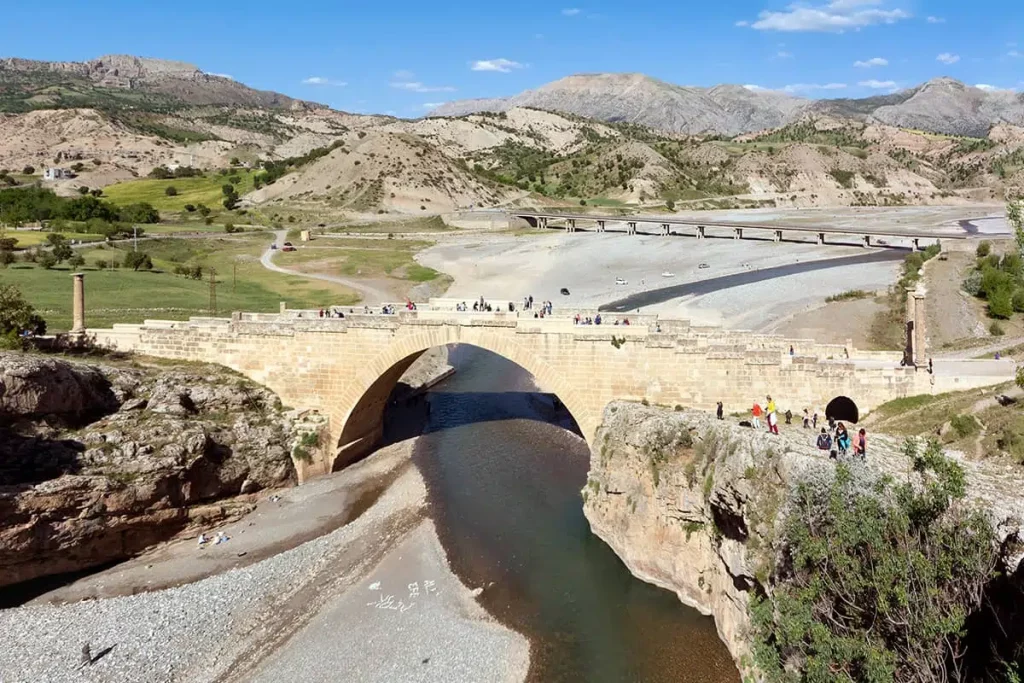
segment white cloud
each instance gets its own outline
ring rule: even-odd
[[[1023,55],[1017,50],[1010,50],[1007,54],[1008,57],[1015,58],[1019,58]]]
[[[429,102],[427,103],[423,103],[422,106],[425,109],[433,109],[442,106],[445,102]]]
[[[784,86],[781,90],[790,94],[795,93],[822,90],[837,90],[844,89],[848,86],[843,83],[828,83],[826,84],[793,84]]]
[[[482,71],[508,73],[516,69],[525,68],[523,64],[503,58],[489,60],[479,60],[472,62],[470,68],[474,71]]]
[[[324,77],[317,76],[313,76],[303,79],[302,83],[306,85],[325,86],[344,87],[348,83]]]
[[[581,14],[582,10],[578,8],[566,8],[561,11],[561,15],[569,17],[574,16]]]
[[[942,53],[937,56],[936,60],[944,64],[951,65],[957,63],[960,59],[959,55],[948,53]]]
[[[889,63],[887,59],[879,57],[875,57],[867,60],[859,60],[854,62],[853,66],[860,68],[868,68],[885,66]]]
[[[735,26],[740,27],[746,27],[750,26],[750,22],[748,21],[743,20],[735,22]]]
[[[947,21],[943,18],[935,16],[928,16],[926,22],[931,24],[941,24]]]
[[[780,59],[785,59],[792,58],[793,54],[787,51],[780,51],[775,55]]]
[[[751,84],[747,84],[742,86],[748,90],[756,92],[757,91],[762,91],[767,89],[759,85]]]
[[[874,89],[893,89],[898,85],[892,80],[883,81],[872,79],[857,83],[859,86]]]
[[[420,82],[408,81],[401,81],[397,82],[391,82],[390,86],[394,88],[420,93],[445,92],[454,92],[456,88],[449,86],[429,86]]]
[[[816,6],[800,3],[791,4],[783,11],[763,10],[755,22],[738,22],[737,25],[749,25],[758,30],[768,30],[788,32],[842,32],[848,30],[855,30],[877,24],[892,24],[912,16],[902,9],[884,9],[880,7],[885,0],[833,0],[826,4]]]
[[[415,77],[415,73],[409,70],[402,69],[394,72],[393,77],[399,81],[412,81]]]

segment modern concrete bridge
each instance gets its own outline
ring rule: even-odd
[[[627,235],[638,234],[638,226],[657,226],[657,234],[667,235],[684,233],[673,233],[673,228],[691,228],[696,239],[704,239],[713,231],[727,231],[735,239],[744,239],[745,232],[770,233],[774,242],[782,241],[784,233],[814,234],[818,244],[826,244],[826,235],[845,235],[857,237],[865,247],[872,246],[872,240],[885,239],[911,240],[914,249],[919,249],[922,241],[957,240],[966,239],[966,235],[953,234],[941,232],[886,228],[861,229],[823,226],[789,225],[770,223],[713,221],[703,219],[669,216],[622,216],[583,214],[568,214],[527,211],[508,211],[510,222],[518,218],[535,228],[544,229],[560,227],[568,232],[575,232],[581,223],[593,224],[597,232],[605,232],[609,223],[625,223]]]
[[[138,325],[116,325],[111,329],[87,329],[86,334],[103,347],[153,356],[225,365],[272,389],[290,407],[314,409],[328,417],[331,443],[326,460],[299,467],[305,477],[336,469],[373,450],[381,435],[384,408],[397,381],[417,357],[431,347],[455,343],[472,344],[506,357],[533,374],[541,390],[556,394],[572,414],[591,446],[606,404],[619,399],[711,409],[722,400],[728,412],[740,412],[769,394],[798,415],[805,407],[821,409],[837,395],[851,397],[862,412],[899,397],[991,385],[1014,378],[1012,361],[960,361],[955,374],[900,366],[900,353],[860,351],[849,345],[833,345],[692,325],[686,321],[647,316],[604,314],[604,324],[579,326],[566,314],[535,318],[532,313],[455,311],[455,300],[433,300],[430,305],[389,315],[350,313],[344,319],[319,317],[318,312],[282,310],[279,314],[236,313],[230,318],[194,318],[188,322],[148,321]],[[615,320],[629,317],[630,325],[613,325]],[[504,310],[508,302],[494,302]]]

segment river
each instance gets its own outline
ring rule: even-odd
[[[485,586],[479,601],[497,620],[529,637],[532,645],[529,681],[658,682],[732,683],[740,680],[735,665],[717,635],[712,620],[681,604],[674,594],[634,579],[612,550],[591,532],[582,510],[581,490],[586,481],[590,453],[571,418],[552,397],[538,393],[530,374],[505,359],[476,347],[452,346],[451,361],[458,372],[426,395],[430,415],[422,416],[424,428],[413,459],[427,481],[431,512],[453,569],[468,586]]]

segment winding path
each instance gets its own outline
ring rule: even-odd
[[[319,280],[343,285],[358,292],[362,299],[361,304],[371,304],[387,302],[395,299],[395,295],[387,290],[375,287],[362,280],[355,280],[326,274],[301,272],[276,265],[273,261],[273,257],[278,250],[269,245],[262,255],[260,261],[264,268],[279,273],[308,279]],[[274,232],[275,238],[271,245],[283,243],[286,239],[287,233],[286,229]]]

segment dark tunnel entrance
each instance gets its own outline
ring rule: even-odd
[[[826,408],[826,417],[839,421],[854,423],[859,422],[859,411],[857,406],[853,400],[844,396],[837,396],[829,402]]]

